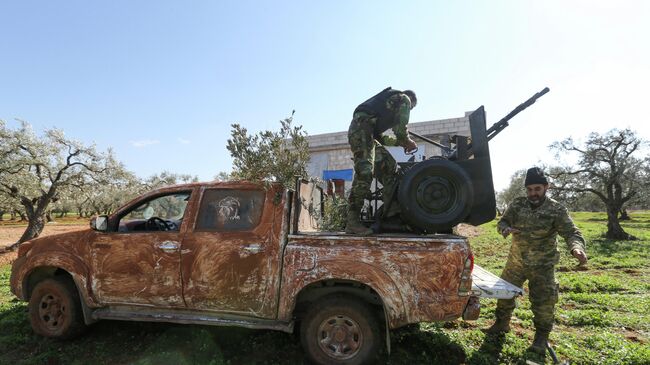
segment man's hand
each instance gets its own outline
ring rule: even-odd
[[[520,233],[521,231],[515,228],[510,227],[506,227],[501,233],[504,238],[505,238],[511,233]]]
[[[409,154],[414,153],[417,149],[417,145],[413,140],[409,138],[405,143],[403,147],[406,154]]]
[[[588,260],[587,256],[585,252],[579,249],[575,249],[571,251],[571,254],[579,261],[579,265],[582,266],[586,264]]]

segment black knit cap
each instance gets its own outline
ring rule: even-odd
[[[531,167],[533,168],[528,169],[526,174],[525,183],[524,185],[526,186],[534,184],[543,184],[547,186],[548,182],[547,178],[544,173],[540,168],[536,167]]]

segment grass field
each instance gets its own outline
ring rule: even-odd
[[[556,314],[556,327],[551,335],[551,341],[559,357],[574,364],[650,364],[650,247],[650,212],[632,212],[632,221],[623,222],[624,228],[641,240],[626,242],[616,242],[602,238],[606,223],[604,213],[574,213],[574,218],[587,239],[590,262],[588,270],[577,270],[574,259],[564,252],[557,268],[561,292]],[[80,338],[70,341],[58,341],[41,338],[32,334],[27,317],[25,303],[17,301],[9,291],[10,264],[0,264],[0,364],[294,364],[303,364],[303,355],[296,336],[279,332],[233,328],[105,321],[95,324]],[[503,338],[487,340],[481,329],[490,325],[494,317],[495,300],[482,300],[481,319],[472,322],[424,323],[392,332],[392,355],[383,357],[386,364],[525,364],[525,351],[532,340],[534,330],[529,302],[526,297],[520,300],[513,319],[514,330]],[[505,263],[509,242],[495,233],[494,222],[481,227],[479,235],[471,239],[477,263],[498,274]]]

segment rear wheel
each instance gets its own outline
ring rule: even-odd
[[[47,337],[65,339],[73,337],[82,332],[85,327],[78,294],[75,286],[70,279],[63,277],[45,279],[36,285],[30,297],[29,304],[29,314],[31,325],[35,333]]]
[[[302,346],[310,360],[318,364],[343,364],[348,365],[369,364],[373,363],[379,352],[381,344],[381,337],[378,323],[376,317],[366,304],[357,299],[340,296],[331,296],[320,300],[307,311],[302,321],[300,333]]]
[[[473,201],[473,189],[471,180],[466,172],[455,163],[445,160],[432,159],[420,163],[408,170],[399,185],[398,196],[403,220],[409,224],[430,232],[446,232],[466,218],[470,211]]]

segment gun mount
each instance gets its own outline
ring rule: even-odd
[[[420,162],[411,161],[398,164],[399,181],[396,187],[396,200],[376,209],[381,196],[381,190],[374,194],[375,209],[370,208],[366,221],[373,222],[373,230],[377,232],[391,231],[415,230],[427,233],[438,232],[450,232],[453,227],[460,223],[479,225],[493,220],[496,215],[496,204],[489,149],[489,141],[506,128],[510,119],[534,103],[538,99],[549,91],[547,87],[513,109],[509,114],[487,129],[485,111],[483,105],[469,115],[470,138],[456,136],[452,142],[452,146],[446,146],[412,132],[408,133],[440,148],[443,153]],[[384,212],[396,211],[390,209],[392,204],[399,204],[399,214],[392,217],[384,217]]]

